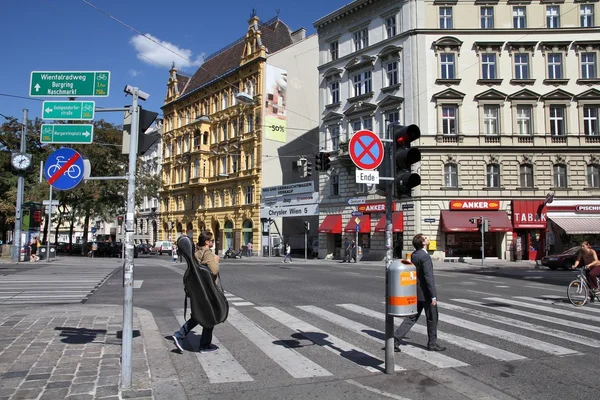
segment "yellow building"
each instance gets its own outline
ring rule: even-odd
[[[188,77],[178,73],[174,66],[170,71],[167,94],[162,108],[164,116],[162,175],[163,185],[160,193],[161,211],[159,235],[162,240],[175,240],[182,234],[188,234],[195,242],[200,231],[206,228],[214,232],[216,239],[215,249],[219,254],[231,247],[237,250],[251,241],[256,252],[260,247],[260,194],[263,176],[262,166],[264,101],[263,94],[266,56],[290,45],[294,39],[293,34],[285,24],[276,18],[260,24],[257,16],[253,16],[244,37],[208,57],[192,77]]]

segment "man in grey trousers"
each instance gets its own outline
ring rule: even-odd
[[[444,351],[447,347],[440,346],[437,342],[437,326],[438,320],[437,297],[433,272],[433,265],[432,260],[426,249],[429,243],[428,238],[422,234],[416,234],[413,239],[413,246],[416,250],[412,253],[411,262],[415,265],[417,274],[417,314],[406,318],[394,333],[395,341],[394,349],[397,353],[401,351],[399,346],[400,342],[418,320],[424,308],[427,322],[428,342],[427,349],[430,351]]]

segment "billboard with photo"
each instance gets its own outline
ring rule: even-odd
[[[266,64],[266,71],[265,106],[265,139],[286,143],[287,139],[286,133],[287,125],[286,100],[287,92],[287,71],[278,67]]]

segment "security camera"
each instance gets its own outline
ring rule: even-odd
[[[145,101],[146,100],[151,96],[147,93],[139,89],[138,90],[138,98]],[[126,85],[124,89],[124,92],[127,94],[133,95],[134,93],[134,87],[133,87],[130,85]]]

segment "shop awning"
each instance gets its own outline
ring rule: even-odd
[[[600,216],[587,215],[584,217],[554,217],[549,215],[548,218],[563,229],[568,234],[600,234]]]
[[[393,212],[392,217],[392,232],[403,232],[403,212]],[[386,228],[386,219],[385,214],[378,222],[374,230],[376,232],[385,232]]]
[[[370,214],[363,214],[362,216],[356,217],[351,217],[349,221],[344,230],[346,232],[356,232],[356,224],[355,220],[358,218],[360,220],[359,225],[359,233],[371,233],[371,219]]]
[[[318,229],[318,233],[323,233],[342,234],[342,215],[328,215],[321,224]]]
[[[450,211],[446,210],[441,212],[442,229],[446,232],[477,232],[478,228],[476,224],[471,223],[469,220],[472,218],[485,217],[490,221],[490,232],[507,232],[512,230],[512,226],[507,214],[505,211]]]

